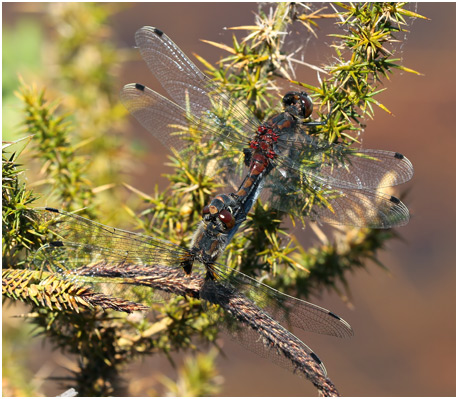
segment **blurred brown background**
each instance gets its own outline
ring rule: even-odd
[[[403,240],[391,241],[380,259],[389,269],[390,275],[374,264],[368,267],[369,273],[361,272],[348,277],[352,296],[353,309],[349,309],[334,293],[312,300],[318,304],[334,311],[351,323],[356,335],[350,340],[340,340],[323,336],[298,334],[322,359],[332,380],[344,396],[455,396],[455,315],[455,87],[455,3],[418,3],[416,11],[432,20],[415,20],[401,49],[404,65],[421,72],[423,76],[394,72],[379,100],[393,112],[393,117],[377,109],[375,121],[368,121],[363,140],[363,147],[393,150],[406,154],[416,168],[413,181],[400,189],[409,189],[405,202],[413,215],[408,226],[398,229]],[[199,41],[203,39],[230,43],[231,35],[223,27],[252,24],[257,5],[253,3],[145,3],[129,5],[111,20],[120,47],[133,47],[135,30],[144,25],[157,26],[166,32],[191,59],[193,51],[213,62],[225,53]],[[225,380],[222,396],[316,396],[316,391],[310,383],[248,352],[226,338],[224,345],[227,359],[219,358],[218,365]],[[129,386],[135,387],[135,380],[144,387],[154,386],[156,373],[166,373],[174,379],[175,373],[166,360],[155,357],[129,369],[126,376]],[[62,356],[52,353],[49,343],[43,347],[37,338],[29,364],[34,373],[52,377],[64,375]],[[156,183],[164,184],[162,165],[169,153],[151,138],[147,138],[151,144],[150,165],[139,167],[138,180],[144,182],[143,190],[149,192]],[[42,21],[43,15],[27,3],[3,3],[3,24],[10,27],[25,16],[29,19]],[[130,82],[140,82],[156,88],[156,83],[139,56],[137,61],[122,65],[124,75],[116,90]],[[317,63],[330,57],[328,29],[332,28],[323,23],[318,39],[306,44],[306,62]],[[298,72],[299,80],[315,84],[316,73],[304,70]],[[42,389],[50,396],[62,392],[57,383],[50,381]],[[132,122],[133,132],[144,137],[148,135],[138,124]],[[131,390],[132,394],[143,396],[147,392]],[[22,311],[8,310],[8,317]]]

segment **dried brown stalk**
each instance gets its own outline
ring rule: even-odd
[[[257,335],[262,337],[262,342],[268,351],[265,354],[277,363],[295,372],[311,381],[318,390],[321,396],[340,396],[335,386],[327,377],[315,355],[307,352],[306,347],[299,339],[274,320],[265,312],[258,307],[250,300],[235,290],[222,285],[216,281],[207,279],[203,275],[195,274],[187,275],[180,269],[157,265],[153,268],[132,264],[124,264],[122,268],[123,279],[129,284],[146,286],[172,294],[197,298],[201,297],[202,289],[205,284],[205,300],[221,307],[244,326],[248,327]],[[116,277],[120,267],[100,262],[93,265],[78,269],[78,275],[92,275],[95,268],[99,277]],[[279,357],[287,360],[287,362],[279,361]]]

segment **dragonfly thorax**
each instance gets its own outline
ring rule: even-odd
[[[249,144],[250,149],[261,152],[265,156],[270,159],[274,159],[276,155],[274,148],[275,143],[278,141],[279,135],[275,128],[275,131],[269,122],[258,127],[256,135],[253,140],[250,141]]]

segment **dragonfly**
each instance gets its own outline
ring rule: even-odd
[[[269,342],[280,333],[281,351],[290,346],[298,349],[285,355],[290,361],[301,350],[326,373],[323,364],[311,349],[274,320],[309,331],[342,337],[354,335],[350,325],[334,313],[305,301],[284,294],[238,271],[216,262],[230,239],[243,221],[261,192],[268,192],[274,205],[281,209],[284,203],[302,213],[308,204],[304,198],[304,185],[315,185],[332,193],[324,206],[308,210],[307,214],[328,222],[376,227],[391,227],[408,222],[408,209],[396,198],[377,193],[374,187],[395,185],[408,180],[413,172],[410,162],[402,154],[373,150],[357,150],[321,142],[307,134],[303,129],[318,123],[306,121],[314,109],[310,97],[304,92],[289,92],[283,98],[284,112],[260,124],[246,107],[225,93],[200,71],[161,30],[145,27],[137,32],[136,39],[143,56],[162,83],[176,104],[141,84],[126,85],[121,94],[121,99],[133,115],[164,144],[186,151],[186,137],[179,132],[191,123],[206,135],[208,140],[216,138],[227,148],[239,150],[249,171],[236,193],[218,195],[203,210],[202,219],[189,249],[150,237],[113,228],[52,208],[32,211],[32,219],[52,224],[59,239],[41,248],[36,258],[39,267],[76,281],[99,285],[142,285],[162,267],[202,278],[198,296],[205,301],[221,306],[238,320],[242,320]],[[229,304],[236,302],[243,305],[241,311]],[[253,324],[256,320],[264,320],[263,325]],[[361,176],[355,174],[359,169]]]
[[[413,166],[407,158],[399,152],[367,149],[357,149],[340,143],[330,143],[308,134],[306,129],[324,123],[309,120],[313,110],[312,99],[304,92],[287,92],[282,100],[284,111],[261,123],[243,102],[233,96],[199,70],[170,38],[160,29],[146,26],[137,31],[135,37],[137,47],[150,70],[170,96],[171,100],[139,83],[127,84],[120,93],[121,101],[135,118],[164,145],[183,152],[189,149],[188,126],[201,133],[202,145],[214,141],[222,147],[221,170],[240,172],[240,163],[249,170],[238,189],[229,195],[234,201],[220,207],[210,206],[204,208],[203,218],[221,222],[223,226],[234,232],[240,224],[240,220],[235,220],[233,213],[237,213],[237,206],[243,208],[239,213],[243,216],[258,196],[267,201],[275,208],[299,216],[306,216],[319,222],[360,227],[389,228],[405,225],[410,217],[408,209],[397,197],[383,193],[382,189],[405,183],[413,177]],[[228,165],[234,154],[238,154],[242,162]],[[226,181],[233,181],[237,179],[227,172]],[[257,196],[249,194],[253,191],[257,192]]]
[[[107,226],[74,214],[52,208],[35,208],[26,211],[26,216],[43,229],[52,233],[49,242],[38,250],[34,256],[33,262],[39,270],[53,273],[66,280],[94,287],[96,292],[107,293],[115,298],[120,297],[136,303],[139,299],[133,296],[126,286],[146,286],[172,293],[177,293],[177,287],[167,278],[180,273],[198,287],[183,294],[197,297],[211,305],[219,305],[230,314],[232,323],[238,326],[226,329],[234,338],[245,346],[278,364],[293,371],[304,369],[305,376],[313,381],[317,378],[305,365],[308,360],[320,370],[320,375],[326,377],[326,369],[317,355],[304,343],[281,324],[296,327],[303,330],[343,338],[353,336],[353,330],[345,320],[331,311],[311,303],[280,292],[239,271],[214,261],[209,262],[201,252],[148,236]],[[151,283],[158,275],[160,279],[155,284]],[[192,275],[188,267],[191,263],[193,267]]]

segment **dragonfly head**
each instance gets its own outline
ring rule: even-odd
[[[221,232],[226,232],[232,229],[235,225],[235,219],[232,213],[232,208],[234,200],[227,195],[222,195],[218,196],[212,200],[210,204],[204,207],[202,213],[203,220],[207,223],[212,223],[216,225]]]
[[[313,109],[313,104],[311,99],[306,92],[296,92],[292,91],[287,93],[286,93],[282,100],[282,102],[286,112],[288,112],[301,119],[305,119],[311,116]]]

